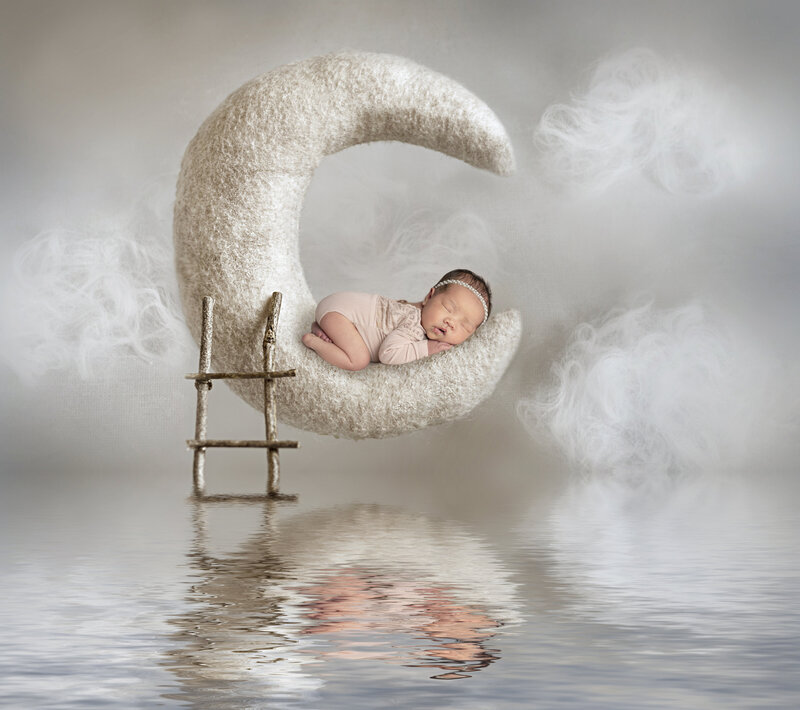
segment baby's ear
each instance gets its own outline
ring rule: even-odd
[[[435,288],[433,287],[432,287],[427,294],[423,300],[423,305],[433,296],[435,292]]]

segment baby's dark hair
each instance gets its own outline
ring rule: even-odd
[[[473,287],[482,295],[486,302],[487,310],[487,317],[491,314],[492,306],[491,294],[491,289],[488,283],[484,278],[470,270],[466,269],[458,269],[447,272],[439,279],[437,284],[448,280],[459,280]],[[438,293],[446,291],[452,284],[447,284],[437,288],[434,291]]]

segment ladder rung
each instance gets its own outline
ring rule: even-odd
[[[198,381],[204,381],[216,379],[262,379],[269,380],[287,377],[293,377],[297,375],[295,369],[291,369],[284,371],[262,372],[250,372],[246,373],[234,372],[212,373],[192,373],[185,375],[185,379],[192,379]]]
[[[187,440],[187,446],[194,449],[205,448],[230,447],[233,448],[265,448],[269,449],[290,448],[298,448],[298,441],[283,441],[277,440],[273,441],[257,440]]]

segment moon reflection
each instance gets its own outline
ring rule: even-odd
[[[521,621],[516,586],[509,571],[483,541],[456,523],[431,520],[422,515],[377,505],[355,505],[308,512],[282,520],[282,512],[266,501],[259,529],[234,552],[222,556],[210,554],[206,504],[197,503],[194,513],[195,540],[188,562],[198,578],[187,596],[188,611],[173,620],[177,645],[167,664],[183,683],[184,699],[216,697],[218,703],[232,694],[238,704],[249,696],[274,699],[312,694],[323,686],[325,664],[354,664],[379,661],[386,674],[423,672],[432,679],[453,680],[468,677],[501,660],[501,629]]]

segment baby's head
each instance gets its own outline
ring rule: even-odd
[[[458,269],[446,273],[428,293],[423,301],[421,323],[428,339],[457,345],[465,341],[485,322],[491,311],[491,290],[488,284],[482,277],[467,269]]]

